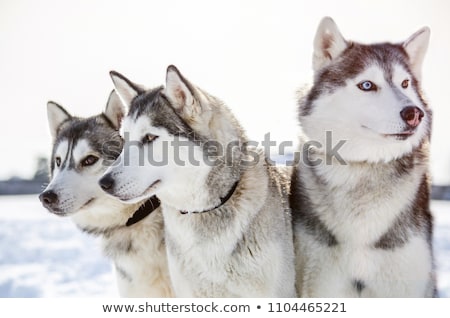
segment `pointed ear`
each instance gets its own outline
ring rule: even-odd
[[[115,90],[112,90],[112,91],[109,96],[106,107],[104,113],[105,115],[110,121],[113,125],[116,130],[120,129],[121,122],[125,114],[125,109],[118,95]]]
[[[164,94],[169,100],[177,111],[180,111],[186,114],[192,114],[199,111],[199,106],[194,96],[194,88],[181,74],[175,66],[171,65],[167,68],[166,79],[166,85],[164,89]]]
[[[63,107],[52,101],[47,102],[47,114],[50,131],[51,135],[53,139],[56,139],[58,129],[61,125],[64,122],[72,118],[72,117]]]
[[[140,85],[135,84],[121,74],[111,70],[110,75],[112,80],[116,91],[122,102],[125,107],[129,107],[133,99],[139,94],[145,91]]]
[[[413,72],[416,78],[420,80],[423,60],[427,50],[429,42],[430,36],[430,30],[428,27],[424,27],[418,31],[408,38],[402,45],[409,57],[412,72]]]
[[[314,41],[313,66],[313,70],[316,72],[325,66],[329,64],[336,58],[348,47],[348,43],[341,34],[337,26],[333,20],[329,17],[324,17],[320,23],[315,36]]]

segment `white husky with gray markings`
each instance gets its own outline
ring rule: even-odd
[[[124,112],[123,106],[114,90],[110,96],[104,113],[86,118],[72,117],[64,108],[53,102],[48,103],[48,119],[53,142],[50,171],[51,179],[50,183],[40,196],[40,200],[49,211],[59,216],[70,216],[81,231],[101,237],[104,254],[114,262],[120,297],[169,297],[173,296],[169,275],[164,240],[164,224],[158,198],[154,197],[131,205],[125,204],[103,192],[98,184],[98,180],[120,153],[123,143],[118,131]]]
[[[291,193],[297,263],[297,288],[302,297],[432,297],[436,292],[432,245],[432,217],[429,207],[429,192],[428,153],[432,115],[421,93],[421,74],[422,62],[429,42],[430,30],[425,26],[401,44],[384,43],[367,45],[345,40],[331,18],[324,18],[320,24],[314,42],[313,68],[315,73],[314,85],[300,101],[300,121],[304,134],[304,142],[312,141],[308,159],[299,165],[293,175]]]
[[[156,194],[160,198],[166,227],[166,240],[171,276],[176,296],[187,297],[296,297],[293,244],[290,211],[287,200],[286,184],[289,180],[266,162],[262,154],[245,147],[247,140],[242,129],[226,106],[219,100],[187,81],[173,65],[167,69],[166,86],[146,90],[113,71],[112,76],[117,92],[130,110],[124,121],[123,128],[126,141],[119,162],[109,169],[100,182],[104,190],[126,202],[135,202]]]

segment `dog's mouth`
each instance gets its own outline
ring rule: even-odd
[[[65,217],[69,215],[70,213],[65,212],[62,210],[58,208],[47,208],[48,211],[53,214],[61,217]]]
[[[159,179],[154,182],[144,191],[142,195],[146,195],[145,196],[152,194],[151,192],[154,191],[155,187],[162,181]]]
[[[80,209],[82,209],[86,207],[92,203],[95,199],[96,198],[90,198],[90,199],[86,201],[87,202],[83,204]]]
[[[75,213],[75,211],[69,212],[64,209],[57,207],[53,207],[45,206],[48,211],[53,214],[62,217],[66,217],[71,215]],[[91,198],[85,202],[78,210],[81,210],[89,206],[95,199],[96,198]]]
[[[392,138],[398,140],[405,140],[414,135],[416,131],[416,129],[409,129],[402,131],[404,132],[396,133],[390,133],[388,134],[384,133],[380,133],[376,131],[375,130],[363,125],[360,126],[363,128],[369,130],[386,138]]]
[[[155,194],[153,193],[156,187],[161,181],[159,178],[158,180],[154,181],[150,186],[139,195],[134,197],[120,198],[121,201],[131,203],[139,201],[143,199],[151,196]]]
[[[415,131],[416,130],[408,130],[403,132],[394,134],[383,134],[383,136],[389,138],[393,138],[397,140],[405,140],[414,135]]]
[[[48,211],[49,212],[53,214],[61,217],[65,217],[70,215],[71,213],[68,212],[63,209],[62,209],[58,207],[53,207],[45,206],[44,204],[44,206]]]

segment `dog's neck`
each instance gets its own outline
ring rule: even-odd
[[[220,203],[217,205],[211,208],[209,208],[199,211],[194,211],[190,213],[203,213],[212,211],[221,207],[227,203],[227,202],[233,195],[238,186],[239,182],[239,180],[237,180],[233,185],[229,191],[226,195],[226,196],[220,198]],[[180,210],[180,213],[183,214],[188,214],[189,212],[184,210]]]
[[[160,201],[156,196],[152,196],[149,200],[145,201],[127,221],[125,225],[128,227],[133,225],[139,222],[145,218],[149,215],[160,206]]]

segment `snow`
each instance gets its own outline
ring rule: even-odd
[[[438,285],[439,295],[441,297],[450,297],[450,201],[432,201],[432,211],[435,219],[434,240],[434,247],[436,260]]]
[[[10,196],[0,197],[0,297],[118,297],[113,270],[110,262],[102,255],[98,239],[94,238],[79,231],[69,218],[63,218],[50,214],[43,208],[38,200],[37,196]],[[441,297],[450,297],[450,202],[440,201],[432,201],[432,207],[435,218],[435,234],[434,241],[439,291]]]
[[[70,219],[58,217],[47,212],[41,205],[37,196],[9,196],[0,198],[0,297],[118,297],[111,264],[102,254],[98,240],[79,231]]]

